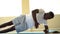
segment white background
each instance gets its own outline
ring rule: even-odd
[[[53,11],[55,15],[56,14],[60,14],[60,0],[30,0],[30,11],[31,11],[37,8],[37,9],[41,9],[41,8],[45,10],[45,12]]]
[[[22,1],[20,0],[0,0],[0,17],[5,16],[3,17],[12,16],[19,16],[22,12]],[[29,1],[30,5],[29,4],[30,8],[30,12],[33,10],[38,8],[41,9],[41,8],[45,10],[45,12],[53,11],[55,15],[56,14],[60,14],[60,0],[29,0],[30,2]]]
[[[21,14],[22,10],[21,4],[21,0],[0,0],[0,17],[4,17],[11,16],[19,16]]]

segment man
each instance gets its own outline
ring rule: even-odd
[[[48,33],[49,29],[48,28],[47,20],[50,19],[52,19],[54,17],[54,13],[50,11],[51,12],[45,13],[43,9],[39,9],[41,10],[37,9],[33,11],[32,10],[33,14],[32,12],[35,23],[35,27],[38,28],[39,24],[44,24],[45,29],[44,32],[47,33]]]
[[[21,32],[33,27],[34,25],[36,29],[37,28],[39,27],[39,24],[44,24],[45,30],[44,29],[45,33],[48,33],[49,28],[48,30],[47,20],[53,18],[54,16],[53,12],[50,11],[49,13],[45,13],[43,9],[36,9],[32,11],[32,15],[22,15],[16,18],[9,22],[5,23],[1,25],[0,24],[0,28],[1,28],[12,25],[14,24],[15,25],[10,28],[0,31],[0,33],[4,33],[9,32],[15,30],[18,32]]]

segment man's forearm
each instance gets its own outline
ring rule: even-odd
[[[32,15],[35,22],[35,28],[38,28],[38,24],[40,23],[37,23],[36,14],[34,16],[34,12]]]
[[[33,13],[32,15],[35,22],[36,23],[37,22],[36,18],[36,14]]]
[[[37,23],[36,14],[39,13],[39,10],[37,9],[35,10],[33,10],[32,13],[33,20],[35,21],[35,28],[38,28],[38,23],[39,25],[38,21]]]
[[[44,26],[45,28],[44,32],[47,33],[49,32],[48,26],[46,25]]]
[[[44,26],[46,31],[47,29],[48,31],[48,26],[47,25]]]
[[[37,23],[36,14],[39,13],[39,9],[36,9],[32,11],[32,15],[35,22],[36,23]]]

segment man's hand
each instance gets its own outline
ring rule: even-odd
[[[44,32],[47,33],[49,32],[48,25],[44,25],[45,29]]]
[[[44,30],[45,33],[49,33],[49,30]]]
[[[39,23],[35,23],[35,28],[37,29],[39,27]]]

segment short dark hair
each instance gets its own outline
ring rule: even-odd
[[[51,16],[52,19],[54,17],[54,13],[51,11],[49,13]]]

